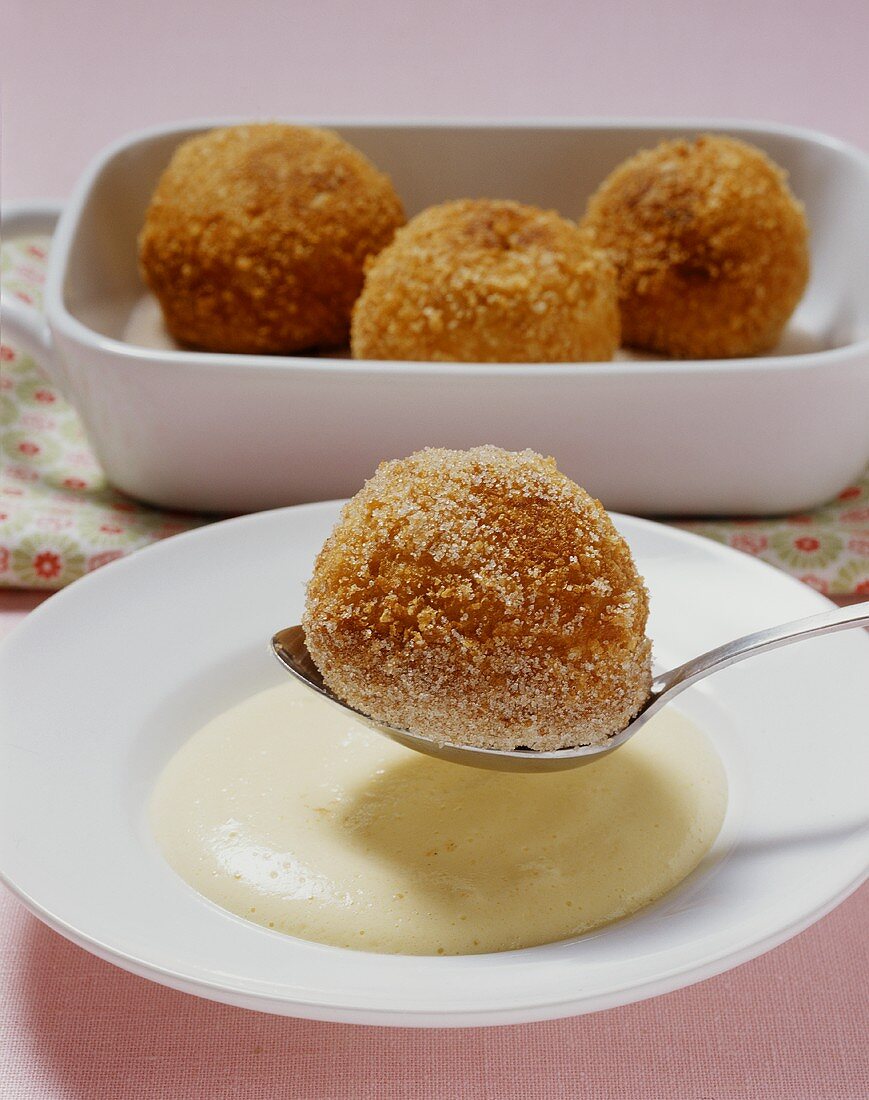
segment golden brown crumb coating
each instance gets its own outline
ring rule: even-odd
[[[651,683],[650,644],[645,635],[649,598],[627,547],[600,503],[558,471],[554,461],[527,450],[516,454],[490,445],[463,451],[429,449],[381,465],[359,493],[346,504],[314,567],[303,621],[308,647],[328,686],[342,699],[379,721],[443,741],[510,750],[523,746],[542,751],[604,741],[629,723],[647,697]]]
[[[631,157],[614,170],[593,196],[581,224],[608,253],[617,267],[624,344],[681,358],[715,358],[753,355],[773,348],[804,291],[809,276],[808,231],[803,208],[790,191],[785,173],[757,148],[726,136],[704,135],[694,141],[670,141]]]
[[[363,155],[332,132],[282,124],[252,124],[214,130],[188,140],[178,148],[156,187],[139,240],[140,267],[145,280],[160,301],[168,331],[178,342],[205,350],[250,353],[287,353],[317,346],[333,346],[347,341],[352,305],[362,288],[364,260],[385,246],[404,219],[402,205],[388,180]]]
[[[614,273],[605,258],[591,247],[587,236],[558,214],[513,202],[478,199],[451,202],[426,209],[397,233],[393,243],[368,264],[364,288],[353,312],[351,343],[354,358],[401,360],[480,362],[565,362],[610,360],[619,342],[619,326]]]

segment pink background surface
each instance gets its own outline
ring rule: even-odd
[[[65,196],[91,155],[126,131],[165,121],[207,115],[474,116],[706,115],[769,120],[809,126],[869,148],[865,71],[869,45],[869,6],[862,0],[656,0],[610,0],[606,3],[436,0],[423,4],[396,0],[320,0],[186,1],[5,0],[3,24],[5,109],[3,179],[5,198]]]
[[[866,65],[869,48],[869,6],[860,0],[794,0],[576,4],[435,2],[226,3],[6,0],[0,31],[4,45],[2,197],[64,197],[93,153],[128,130],[185,117],[223,114],[404,117],[714,115],[807,125],[869,148]],[[51,933],[0,890],[0,1095],[11,1100],[150,1097],[555,1097],[864,1097],[869,1091],[866,928],[869,894],[865,889],[812,929],[761,959],[698,986],[643,1004],[552,1024],[463,1032],[411,1032],[317,1024],[242,1012],[165,990],[100,962]],[[0,596],[0,633],[9,628],[34,600],[29,595]]]

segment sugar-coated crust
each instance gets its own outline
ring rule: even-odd
[[[249,353],[284,353],[347,342],[352,305],[362,288],[364,260],[385,246],[404,219],[402,205],[389,180],[359,152],[331,131],[271,123],[220,128],[188,140],[177,149],[152,198],[139,239],[140,266],[144,279],[160,301],[168,331],[182,344],[207,350]]]
[[[340,697],[372,718],[434,739],[508,750],[523,746],[539,750],[602,742],[626,726],[647,698],[651,682],[651,646],[645,635],[649,599],[628,548],[599,502],[558,471],[554,461],[529,451],[511,453],[491,445],[464,451],[426,449],[401,460],[385,462],[346,507],[316,561],[303,621],[308,647],[328,686]]]
[[[354,358],[369,359],[480,362],[570,362],[610,360],[619,343],[619,324],[614,273],[606,259],[591,246],[588,237],[556,213],[513,202],[477,199],[451,202],[425,209],[396,234],[394,242],[368,264],[364,288],[353,312],[351,343]]]
[[[809,276],[808,231],[803,208],[789,190],[786,174],[759,149],[732,138],[707,134],[694,141],[669,141],[631,157],[614,170],[591,199],[581,224],[609,254],[618,269],[623,343],[680,358],[715,358],[753,355],[773,348],[802,294]]]

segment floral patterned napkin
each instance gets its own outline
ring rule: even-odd
[[[151,542],[208,522],[205,518],[158,511],[132,501],[109,486],[85,438],[76,413],[51,384],[45,380],[34,361],[5,342],[0,347],[0,586],[57,589],[100,566]],[[701,521],[680,521],[674,524],[765,559],[825,593],[835,595],[869,594],[869,469],[860,480],[844,488],[835,500],[811,513],[784,518]],[[0,275],[4,290],[31,304],[39,305],[49,240],[34,237],[9,241],[0,251]]]
[[[786,571],[817,590],[829,596],[862,595],[869,599],[869,468],[861,478],[844,488],[834,500],[809,513],[801,513],[774,519],[752,518],[668,522],[676,526],[705,536],[758,557]]]
[[[152,509],[136,503],[110,487],[91,450],[74,410],[42,374],[34,360],[4,341],[0,350],[0,586],[50,590],[64,586],[80,576],[156,540],[202,524],[206,519]],[[4,291],[39,306],[49,240],[35,237],[6,242],[0,250],[0,276]]]

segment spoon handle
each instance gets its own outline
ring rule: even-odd
[[[670,695],[680,692],[700,679],[763,651],[775,649],[802,639],[869,624],[869,602],[862,602],[755,632],[722,645],[656,677],[652,685],[651,697],[656,700],[665,694]]]

